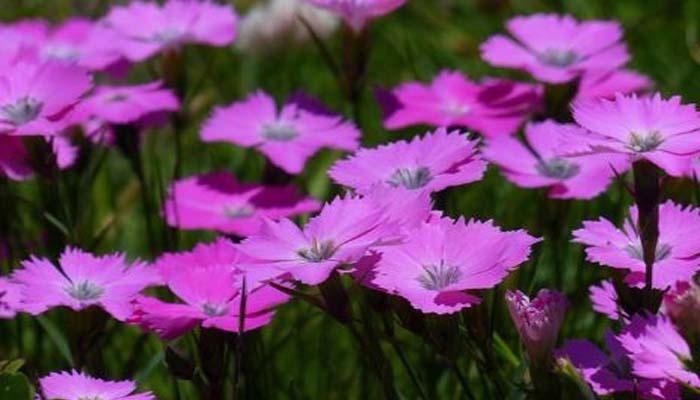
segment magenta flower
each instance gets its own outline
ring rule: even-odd
[[[149,392],[133,394],[136,390],[136,384],[132,381],[107,381],[91,377],[83,373],[75,371],[67,372],[52,373],[47,376],[40,378],[40,385],[44,398],[50,399],[73,400],[154,400],[157,398]]]
[[[336,162],[328,173],[335,182],[355,189],[363,194],[376,185],[405,188],[411,190],[418,189],[436,192],[452,186],[457,186],[476,181],[482,178],[486,165],[477,152],[476,143],[457,131],[449,132],[444,128],[440,128],[433,132],[415,138],[409,142],[399,141],[371,149],[361,149],[347,159]]]
[[[274,308],[288,299],[287,295],[263,283],[263,281],[274,277],[273,272],[262,267],[252,271],[243,271],[241,262],[248,260],[228,240],[220,240],[212,244],[196,246],[192,251],[178,254],[165,254],[158,262],[158,267],[167,286],[181,301],[180,303],[167,303],[155,298],[143,296],[137,298],[133,304],[135,310],[129,321],[155,333],[164,340],[171,340],[198,326],[234,332],[246,331],[259,328],[270,323],[274,315]],[[243,326],[238,325],[241,318],[242,297],[246,296]]]
[[[19,285],[4,277],[0,277],[0,319],[6,319],[13,318],[17,312],[21,311],[21,290]]]
[[[101,307],[117,320],[124,321],[131,313],[130,301],[142,290],[159,282],[160,278],[154,269],[141,262],[127,263],[123,254],[117,253],[99,257],[77,249],[67,248],[59,259],[59,265],[55,266],[47,259],[35,257],[22,262],[23,269],[14,270],[13,280],[21,285],[23,311],[38,315],[54,307],[65,306],[77,311],[93,306]]]
[[[508,21],[507,28],[515,40],[503,35],[495,35],[481,45],[482,58],[493,66],[521,69],[529,73],[542,82],[557,84],[570,81],[589,71],[607,71],[619,69],[628,61],[629,57],[626,47],[621,41],[623,33],[619,23],[610,21],[577,21],[569,15],[537,14],[529,16],[519,16]]]
[[[635,392],[640,399],[651,400],[680,400],[680,389],[678,385],[668,379],[640,379],[632,374],[629,355],[622,345],[619,338],[608,331],[605,335],[609,356],[592,343],[586,340],[568,340],[563,348],[557,351],[556,357],[560,358],[567,357],[598,396],[609,396],[618,393]],[[625,328],[622,333],[624,336],[629,328]]]
[[[164,112],[173,112],[179,110],[180,104],[172,90],[161,87],[161,82],[154,82],[146,84],[129,86],[98,86],[93,93],[80,104],[77,112],[82,114],[86,117],[91,117],[110,124],[128,124],[139,120],[152,114]]]
[[[385,112],[384,126],[388,129],[400,129],[408,126],[424,124],[435,126],[463,127],[475,130],[487,137],[512,134],[517,130],[529,114],[541,107],[542,99],[541,88],[537,86],[503,79],[489,79],[480,84],[471,81],[460,72],[443,70],[429,86],[418,82],[405,82],[391,92],[380,92],[378,96]]]
[[[225,172],[216,172],[192,177],[175,182],[165,203],[164,210],[168,224],[184,229],[207,229],[242,236],[247,236],[259,233],[263,224],[263,218],[277,219],[317,211],[320,207],[320,203],[314,199],[302,196],[294,185],[279,186],[265,186],[238,182],[233,174]]]
[[[95,23],[85,18],[74,17],[51,29],[47,29],[45,37],[35,43],[39,47],[41,58],[47,60],[52,60],[68,64],[75,64],[90,70],[107,70],[117,66],[121,60],[121,54],[117,46],[119,36],[101,23]]]
[[[628,169],[630,164],[626,155],[593,154],[574,157],[568,156],[561,151],[561,144],[571,135],[577,135],[582,129],[573,124],[560,124],[553,121],[547,121],[540,123],[529,123],[525,130],[525,138],[528,143],[528,147],[514,137],[502,136],[488,140],[487,145],[483,150],[484,157],[499,166],[508,180],[519,186],[527,188],[545,187],[549,188],[549,196],[555,198],[591,199],[606,190],[616,172],[621,173]]]
[[[589,152],[619,153],[628,155],[632,161],[643,159],[650,161],[673,176],[680,176],[688,170],[690,163],[690,155],[700,152],[700,115],[694,105],[683,105],[679,96],[665,100],[658,94],[651,97],[638,98],[634,95],[626,96],[618,94],[614,100],[579,101],[573,105],[574,120],[593,133],[586,135],[581,135],[573,140],[589,147]]]
[[[635,375],[648,379],[670,379],[682,384],[696,388],[700,388],[700,379],[697,374],[687,369],[686,365],[692,361],[691,349],[667,316],[635,316],[626,331],[619,336],[620,343],[629,354],[632,365],[632,370]]]
[[[479,303],[480,298],[466,291],[470,290],[487,289],[495,286],[503,280],[513,268],[527,260],[532,245],[539,240],[522,231],[503,232],[491,222],[466,222],[462,219],[455,221],[448,218],[436,218],[429,222],[424,222],[399,244],[381,249],[381,257],[374,268],[375,276],[371,283],[382,289],[407,299],[414,308],[426,313],[449,314]]]
[[[511,317],[529,356],[531,362],[538,365],[546,365],[556,343],[560,328],[563,321],[568,304],[566,297],[561,293],[553,290],[541,289],[533,300],[520,291],[507,291],[505,297]]]
[[[653,287],[664,290],[678,281],[689,280],[700,268],[700,244],[694,233],[700,224],[700,210],[693,208],[679,206],[669,201],[662,204],[659,211],[659,236],[656,251],[656,259],[653,266]],[[630,208],[630,219],[624,224],[622,229],[618,229],[609,221],[602,218],[596,221],[585,221],[582,228],[573,232],[574,241],[586,245],[587,260],[614,268],[626,269],[631,272],[624,279],[631,286],[644,285],[645,267],[640,237],[637,228],[637,215],[636,206]]]
[[[593,100],[598,98],[613,99],[617,93],[626,94],[638,93],[651,88],[654,84],[648,77],[630,70],[615,70],[613,71],[605,71],[591,72],[584,74],[581,78],[576,96],[575,101]]]
[[[91,79],[87,72],[77,66],[68,66],[53,62],[44,62],[38,63],[23,56],[19,61],[6,65],[0,65],[0,134],[23,135],[55,135],[71,124],[71,119],[65,116],[79,100],[91,87]]]
[[[355,0],[306,0],[307,2],[335,13],[341,16],[352,29],[357,32],[361,31],[369,21],[390,13],[405,4],[407,0],[363,0],[359,1]]]
[[[0,134],[0,176],[5,176],[13,180],[23,180],[31,177],[34,173],[31,157],[21,137],[5,135]],[[60,169],[66,169],[72,166],[76,160],[78,154],[78,149],[72,144],[68,138],[60,136],[51,136],[47,138],[53,151],[57,167]],[[41,138],[37,140],[45,140]]]
[[[126,6],[114,6],[105,18],[104,23],[119,34],[121,51],[130,61],[142,61],[161,51],[177,48],[186,44],[202,44],[214,46],[226,46],[234,41],[236,34],[237,17],[231,6],[217,5],[210,1],[176,0],[168,0],[161,6],[156,3],[135,0]]]
[[[589,297],[591,301],[593,310],[606,316],[615,321],[621,320],[628,321],[629,317],[619,304],[617,293],[613,284],[611,281],[603,281],[598,285],[591,285],[589,288]]]
[[[243,101],[215,109],[213,114],[205,124],[200,136],[205,142],[224,141],[244,147],[255,148],[264,154],[271,162],[290,174],[301,173],[308,158],[324,147],[342,150],[353,151],[359,146],[360,131],[351,123],[343,121],[341,116],[328,112],[314,100],[302,95],[296,95],[278,112],[274,99],[265,92],[259,91],[251,94]]]
[[[316,285],[325,281],[336,268],[353,264],[363,257],[370,248],[390,239],[394,239],[399,228],[389,218],[385,213],[386,205],[382,207],[374,198],[350,197],[339,197],[326,204],[318,215],[312,218],[302,230],[289,219],[282,219],[276,222],[265,220],[261,233],[246,239],[239,246],[240,250],[253,259],[252,264],[277,269],[279,277],[289,274],[296,280],[308,285]]]

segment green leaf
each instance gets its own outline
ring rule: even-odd
[[[72,368],[74,366],[74,362],[72,356],[71,350],[67,340],[63,334],[56,326],[53,322],[42,316],[36,318],[42,327],[47,333],[52,341],[56,346],[59,352]]]
[[[512,351],[510,348],[496,332],[493,336],[494,342],[493,342],[496,352],[513,366],[516,367],[520,364],[520,361],[516,355]]]
[[[0,373],[14,373],[19,371],[25,362],[23,359],[15,359],[13,360],[0,361]]]
[[[25,400],[32,400],[34,396],[34,390],[30,384],[28,379],[22,374],[18,373],[2,373],[0,376],[0,399]]]

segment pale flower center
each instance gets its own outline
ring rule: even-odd
[[[663,142],[663,137],[659,131],[650,131],[652,132],[643,133],[631,132],[629,140],[628,148],[635,152],[642,153],[654,150]]]
[[[407,189],[417,189],[426,186],[432,179],[429,169],[425,167],[418,167],[416,168],[398,168],[391,176],[388,181],[388,184],[394,187],[404,186]]]
[[[104,292],[103,288],[91,282],[87,281],[84,281],[79,283],[75,283],[65,288],[66,293],[75,299],[81,301],[86,301],[95,300],[101,297]]]
[[[472,109],[468,105],[455,102],[449,102],[443,109],[444,112],[449,115],[455,117],[460,117],[465,115],[469,113]]]
[[[312,245],[310,248],[298,250],[297,253],[301,258],[309,262],[321,262],[330,259],[333,255],[335,253],[336,249],[333,242],[329,240],[325,241],[321,241],[313,240]]]
[[[549,49],[539,54],[538,57],[539,61],[544,64],[552,67],[563,68],[567,67],[575,63],[578,59],[578,55],[572,51],[568,50],[563,50]]]
[[[554,158],[540,161],[536,166],[536,168],[539,174],[553,179],[564,180],[574,177],[580,172],[580,166],[565,159],[556,157]]]
[[[23,97],[14,103],[5,105],[0,108],[0,114],[9,122],[16,126],[23,125],[36,119],[40,113],[43,105],[40,101],[30,97]]]
[[[223,212],[226,217],[233,219],[250,217],[254,214],[255,210],[252,206],[248,205],[239,205],[237,206],[228,206],[224,208]]]
[[[87,395],[89,396],[84,396],[78,397],[78,400],[103,400],[103,398],[98,396],[97,396]]]
[[[44,49],[43,53],[45,57],[51,59],[71,63],[78,61],[80,58],[80,53],[78,49],[72,46],[63,44],[56,44],[48,47]]]
[[[168,27],[156,33],[152,36],[152,40],[164,44],[172,44],[176,42],[180,39],[184,32],[179,28],[175,27]]]
[[[287,142],[292,140],[298,136],[298,132],[294,128],[284,124],[280,123],[273,123],[264,125],[262,131],[262,136],[266,139],[270,140],[275,141]]]
[[[424,289],[438,291],[458,282],[462,275],[461,271],[457,266],[447,265],[442,259],[439,264],[435,264],[423,266],[423,273],[416,279]]]
[[[642,245],[638,243],[639,244],[631,244],[625,247],[625,249],[629,256],[638,260],[644,261]],[[670,256],[672,249],[670,245],[666,244],[658,244],[656,248],[655,261],[661,261],[665,259]]]
[[[115,93],[106,97],[106,102],[114,103],[118,102],[122,102],[128,99],[129,97],[127,94],[123,93]]]
[[[210,317],[218,317],[226,315],[228,310],[226,306],[212,303],[206,303],[202,305],[202,312],[206,315]]]

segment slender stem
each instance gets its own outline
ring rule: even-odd
[[[641,160],[634,163],[633,168],[634,176],[635,200],[638,211],[638,231],[641,240],[643,255],[643,260],[645,264],[645,289],[650,301],[653,287],[653,267],[655,260],[659,234],[659,203],[660,195],[659,170],[656,166],[645,160]]]
[[[450,367],[457,378],[465,394],[468,398],[472,400],[476,400],[476,398],[471,391],[470,386],[467,380],[462,373],[458,365],[454,362],[448,361]],[[488,390],[487,388],[484,390]]]

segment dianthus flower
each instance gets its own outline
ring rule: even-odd
[[[359,1],[355,0],[306,0],[307,2],[340,15],[353,30],[358,31],[362,30],[370,20],[383,16],[390,13],[405,4],[407,0],[363,0]]]
[[[155,396],[149,392],[134,394],[136,390],[136,384],[132,381],[107,381],[92,377],[80,372],[74,371],[69,372],[54,372],[40,379],[41,390],[45,398],[50,399],[73,400],[156,400]]]

